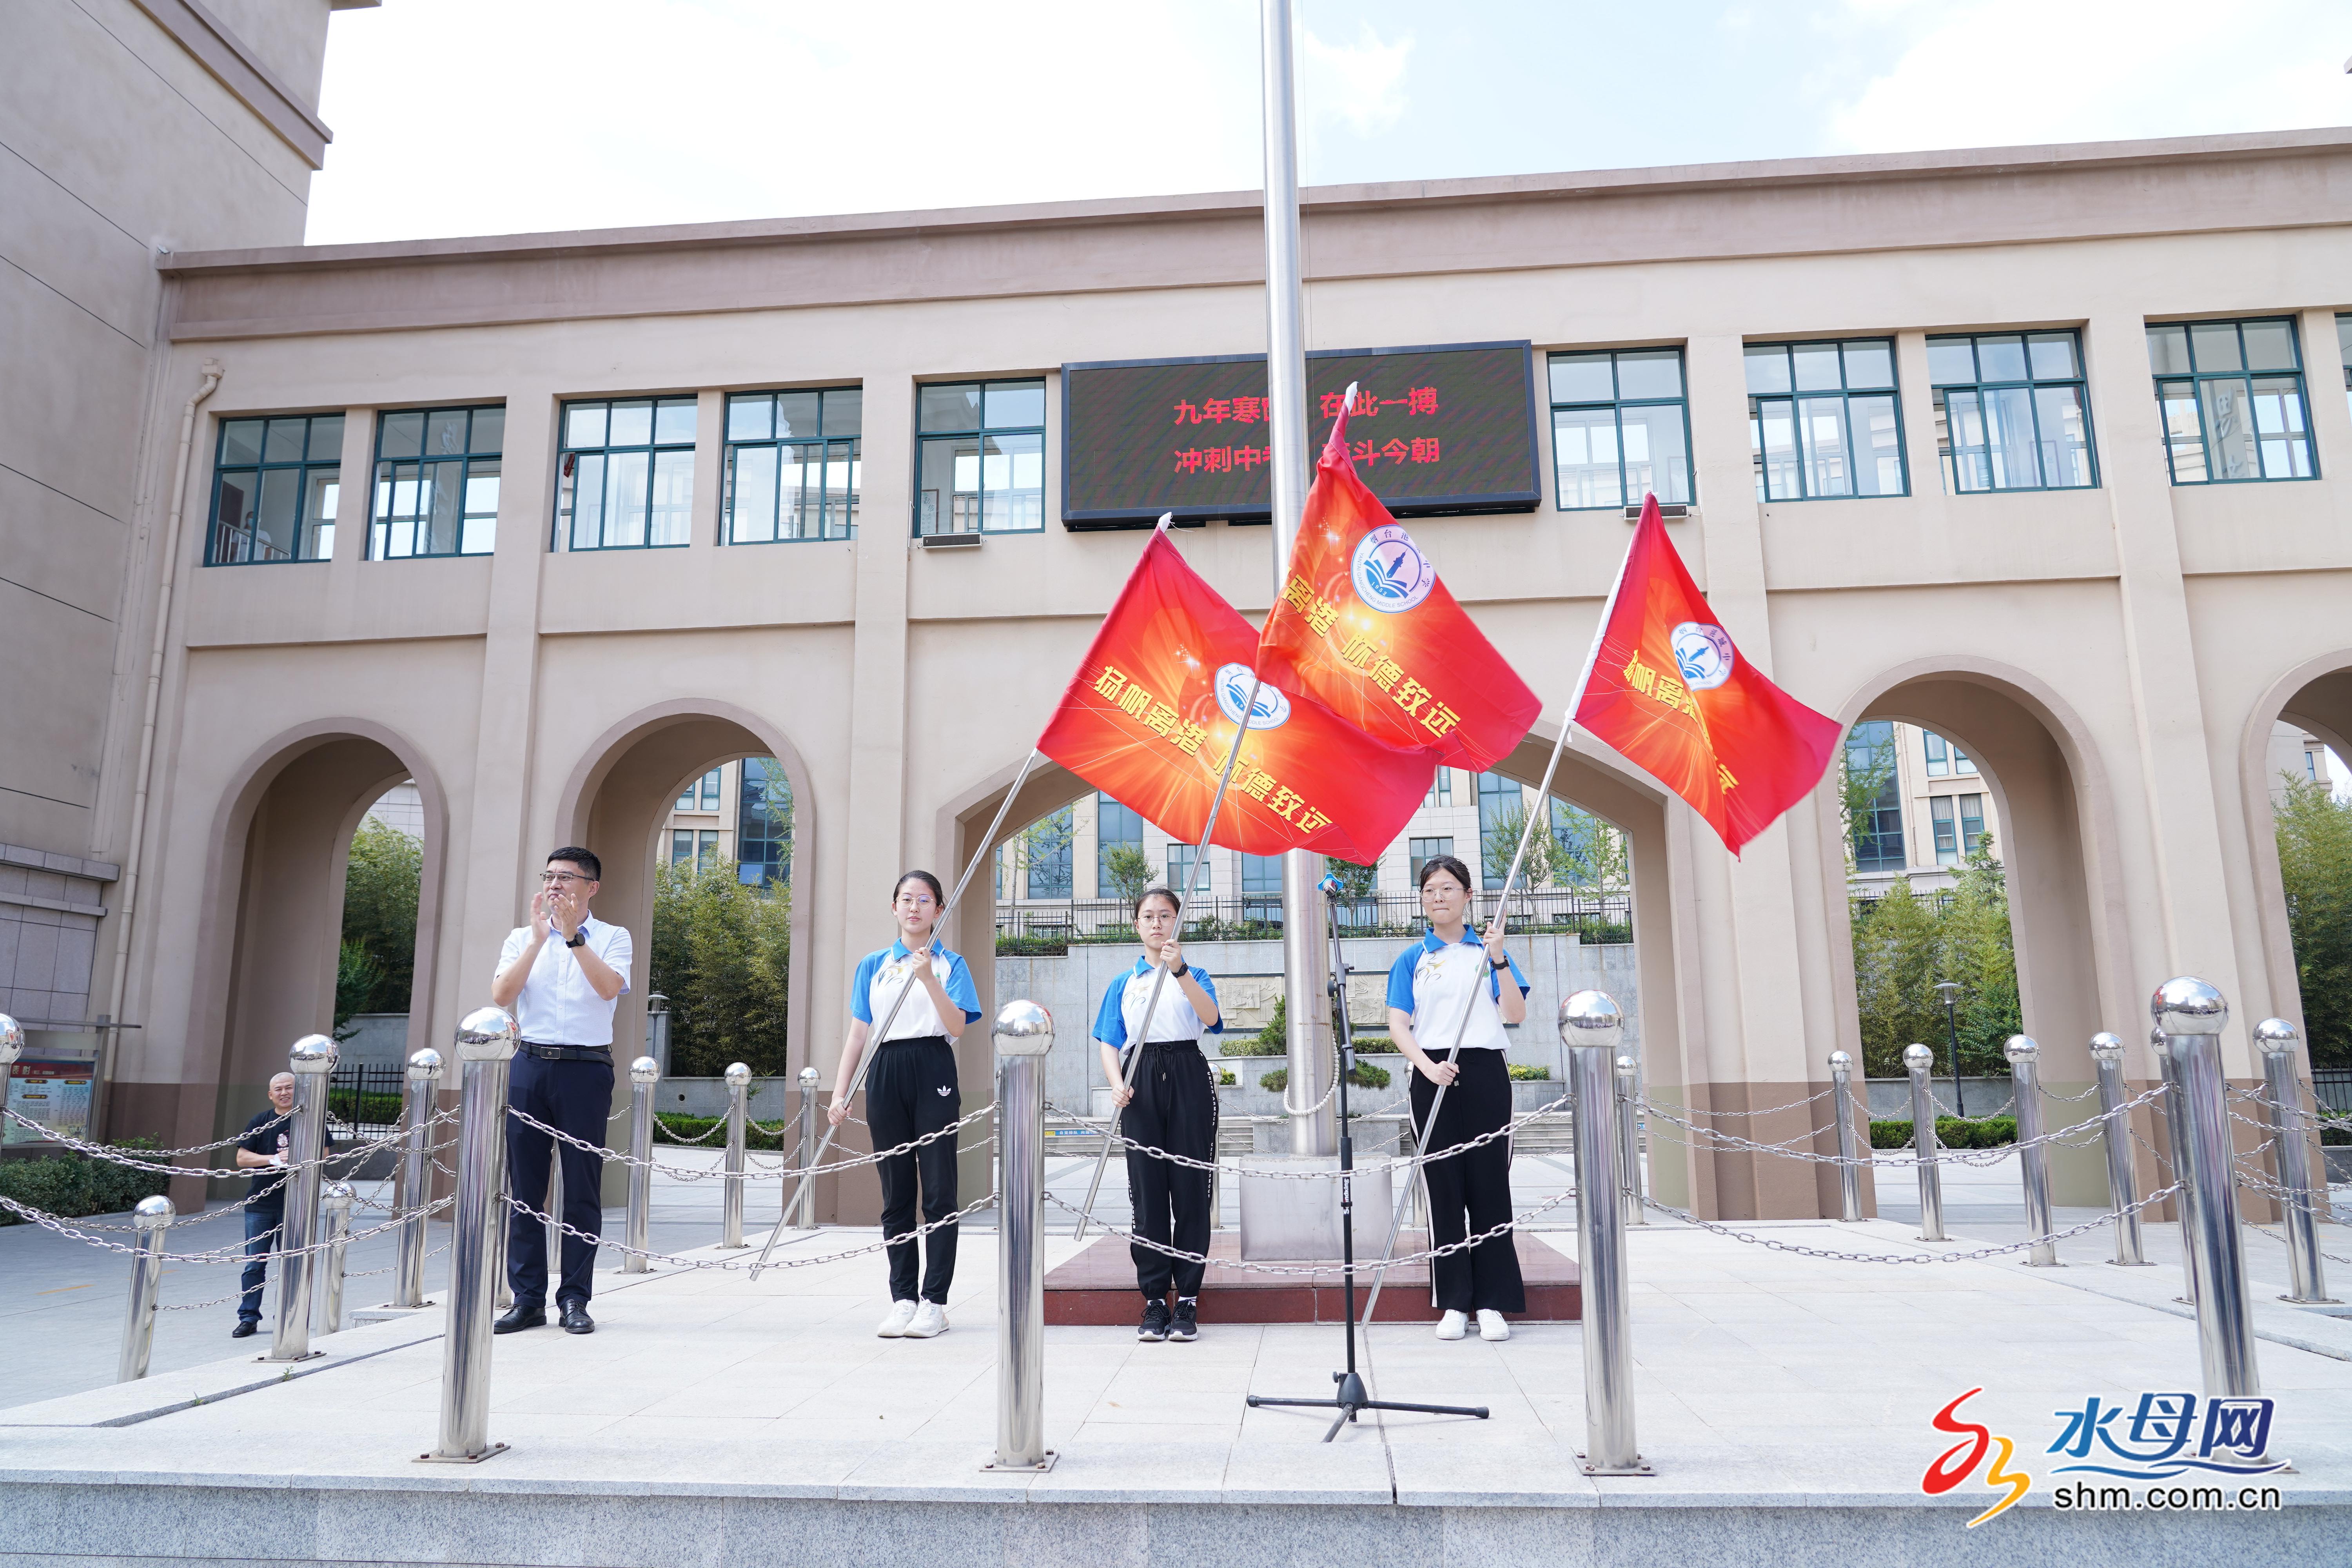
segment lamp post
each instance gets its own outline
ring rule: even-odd
[[[1965,1117],[1964,1095],[1960,1074],[1959,1046],[1957,1036],[1956,1011],[1961,987],[1958,983],[1948,981],[1936,984],[1942,1005],[1946,1012],[1955,1092],[1955,1116]]]

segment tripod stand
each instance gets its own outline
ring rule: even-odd
[[[1340,1412],[1322,1441],[1332,1442],[1341,1428],[1364,1410],[1386,1410],[1489,1417],[1489,1409],[1371,1400],[1357,1367],[1352,1215],[1352,1135],[1348,1081],[1356,1066],[1347,1010],[1346,984],[1348,971],[1340,941],[1336,901],[1340,890],[1337,879],[1327,875],[1318,886],[1325,898],[1331,953],[1329,987],[1339,1074],[1337,1085],[1345,1331],[1345,1370],[1332,1373],[1339,1393],[1332,1398],[1292,1398],[1247,1395],[1249,1407],[1292,1406],[1333,1408]]]

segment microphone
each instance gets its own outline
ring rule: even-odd
[[[1339,880],[1335,874],[1327,872],[1316,884],[1318,890],[1329,900],[1336,900],[1341,896],[1343,890]]]

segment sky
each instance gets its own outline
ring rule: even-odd
[[[1262,181],[1256,0],[872,0],[850,5],[770,0],[394,0],[333,16],[320,109],[336,136],[312,187],[308,240],[322,244],[1257,188]],[[1429,179],[1769,158],[2305,128],[2352,123],[2352,5],[2327,0],[1789,0],[1758,3],[1298,0],[1301,174],[1309,185]]]

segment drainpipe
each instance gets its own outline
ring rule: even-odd
[[[209,359],[201,365],[202,384],[184,406],[174,468],[173,495],[166,523],[146,686],[136,781],[121,884],[116,904],[117,942],[100,1092],[105,1095],[111,1087],[120,1040],[143,841],[151,789],[152,762],[170,617],[175,583],[192,448],[198,407],[214,393],[223,377],[224,366]],[[103,1130],[102,1108],[94,1107],[93,1126]]]

